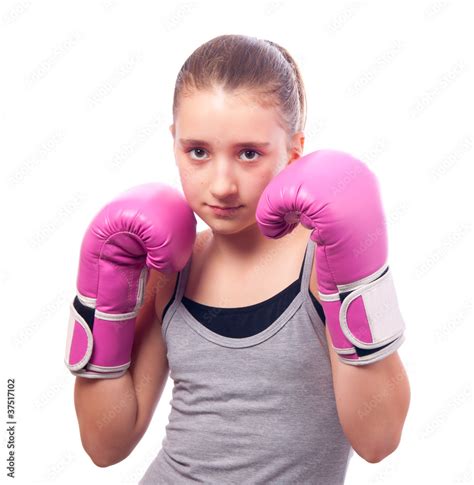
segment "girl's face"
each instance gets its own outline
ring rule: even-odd
[[[287,134],[278,122],[276,108],[264,108],[257,104],[248,96],[227,93],[220,89],[209,91],[196,91],[190,96],[181,97],[175,124],[170,127],[174,140],[174,152],[185,196],[191,208],[213,231],[224,233],[236,233],[256,223],[255,214],[259,198],[270,180],[290,162],[300,156],[304,139],[301,132],[294,137],[289,150]],[[211,207],[239,207],[234,211],[216,211]]]

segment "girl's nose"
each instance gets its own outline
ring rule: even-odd
[[[210,184],[210,190],[213,196],[217,199],[224,199],[236,194],[238,189],[237,182],[232,163],[224,157],[215,161],[215,168],[212,173]]]

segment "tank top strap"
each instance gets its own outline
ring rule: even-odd
[[[184,267],[179,273],[175,297],[176,301],[180,302],[184,294],[186,288],[186,284],[189,276],[191,265],[192,255],[188,260],[188,261]]]
[[[168,305],[164,308],[163,313],[162,330],[165,331],[171,319],[179,305],[181,301],[185,291],[188,278],[191,266],[192,254],[186,264],[178,274],[173,295]]]

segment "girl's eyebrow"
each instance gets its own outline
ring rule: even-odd
[[[233,147],[249,147],[249,146],[262,148],[270,145],[270,142],[263,142],[250,141],[246,142],[240,142],[233,145]],[[183,145],[198,145],[207,147],[212,146],[207,142],[202,140],[192,139],[179,139],[179,142]]]

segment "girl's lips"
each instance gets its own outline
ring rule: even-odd
[[[242,206],[226,207],[215,206],[209,205],[209,206],[214,213],[214,214],[222,216],[230,216],[235,214]]]

